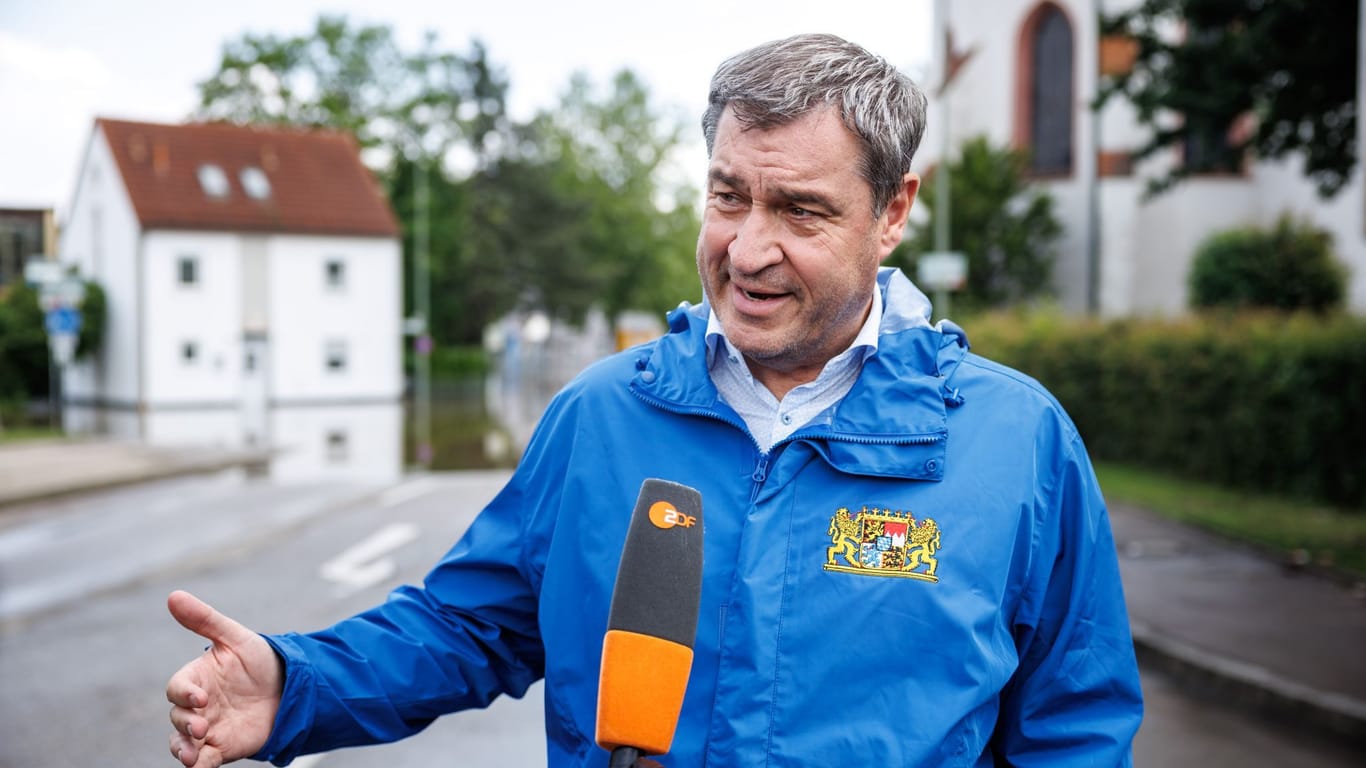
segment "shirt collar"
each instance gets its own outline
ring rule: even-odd
[[[859,332],[848,348],[834,359],[847,358],[851,352],[862,351],[857,360],[861,363],[878,350],[878,332],[883,313],[882,291],[875,287],[872,299],[872,305],[865,321]],[[717,362],[717,355],[719,351],[723,360],[733,356],[743,362],[743,355],[734,346],[726,335],[719,318],[710,306],[706,334],[706,343],[707,365],[710,370]]]

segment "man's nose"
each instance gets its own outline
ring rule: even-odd
[[[783,252],[777,234],[777,228],[772,216],[761,207],[754,207],[739,224],[733,238],[728,247],[728,255],[733,269],[746,274],[753,274],[783,259]]]

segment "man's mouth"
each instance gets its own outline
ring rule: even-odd
[[[756,301],[765,301],[777,299],[787,294],[783,293],[773,293],[763,292],[741,289],[742,294],[749,299]]]

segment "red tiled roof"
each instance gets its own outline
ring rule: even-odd
[[[143,229],[184,229],[396,237],[399,232],[397,221],[372,173],[360,161],[358,145],[351,136],[334,131],[208,123],[175,125],[135,122],[98,118],[96,123],[107,139]],[[210,197],[199,183],[199,168],[207,163],[219,166],[227,177],[230,192],[222,198]],[[261,169],[269,181],[270,194],[263,199],[252,198],[244,189],[240,173],[249,166]]]

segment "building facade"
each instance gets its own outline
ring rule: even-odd
[[[1270,226],[1283,212],[1306,218],[1332,234],[1338,256],[1351,270],[1347,301],[1353,311],[1366,311],[1366,203],[1360,162],[1350,182],[1333,199],[1324,201],[1300,172],[1297,158],[1267,163],[1251,157],[1239,173],[1196,175],[1150,200],[1145,197],[1147,182],[1182,160],[1175,151],[1134,163],[1131,155],[1147,138],[1131,105],[1117,97],[1098,112],[1091,109],[1102,74],[1127,65],[1124,41],[1099,39],[1099,18],[1138,5],[1138,0],[935,0],[936,69],[929,82],[949,84],[933,100],[923,162],[932,163],[970,137],[984,135],[995,145],[1010,145],[1030,151],[1033,177],[1052,194],[1065,229],[1054,270],[1055,289],[1063,307],[1071,311],[1094,311],[1104,315],[1173,315],[1184,311],[1188,303],[1186,279],[1196,247],[1212,232],[1239,226]],[[1342,63],[1358,71],[1358,147],[1366,124],[1359,113],[1366,103],[1366,79],[1359,51],[1358,60]]]
[[[166,125],[102,119],[95,122],[60,243],[60,260],[104,287],[108,306],[106,340],[97,358],[73,363],[63,379],[65,426],[73,433],[100,433],[163,444],[202,443],[272,447],[281,452],[273,467],[283,475],[327,473],[396,476],[402,467],[401,250],[397,221],[349,135],[212,124]]]
[[[21,283],[24,279],[25,265],[31,260],[53,258],[56,252],[56,233],[55,218],[51,209],[0,208],[0,290],[9,285]]]

